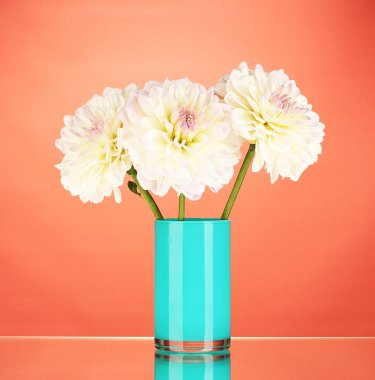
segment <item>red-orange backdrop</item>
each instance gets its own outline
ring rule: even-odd
[[[1,127],[0,150],[1,163],[0,266],[0,335],[153,335],[153,218],[145,204],[125,189],[121,206],[110,199],[99,205],[85,205],[62,188],[55,164],[61,160],[61,154],[53,145],[63,124],[62,118],[107,86],[123,87],[133,80],[142,86],[145,81],[187,76],[208,86],[245,59],[251,66],[261,62],[267,70],[284,68],[308,98],[327,127],[323,153],[316,165],[309,168],[297,184],[284,179],[271,186],[267,173],[249,173],[232,215],[233,248],[233,335],[276,336],[375,335],[374,162],[375,133],[374,120],[374,9],[372,0],[332,0],[142,1],[104,0],[82,1],[4,1],[0,2],[0,97]],[[219,216],[230,189],[226,187],[218,195],[206,193],[200,202],[187,204],[188,216]],[[176,216],[177,196],[170,194],[159,202],[165,215]]]

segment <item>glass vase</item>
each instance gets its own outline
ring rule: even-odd
[[[155,344],[157,349],[179,352],[208,352],[228,349],[230,345],[230,221],[217,219],[187,219],[180,221],[173,219],[155,221],[155,313],[154,317],[155,325]]]

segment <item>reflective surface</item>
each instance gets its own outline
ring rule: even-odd
[[[5,380],[43,380],[68,379],[87,380],[91,379],[126,380],[173,380],[246,380],[302,380],[375,380],[375,339],[366,338],[352,339],[261,339],[232,339],[230,358],[225,356],[216,360],[207,354],[197,354],[196,357],[176,354],[171,361],[164,357],[157,357],[152,338],[139,339],[109,338],[0,338],[0,379]],[[162,355],[167,355],[163,350]]]
[[[219,380],[230,380],[231,372],[230,359],[230,355],[229,351],[225,351],[199,354],[195,354],[168,353],[162,350],[157,350],[155,353],[154,378],[156,380],[208,380],[212,379]]]

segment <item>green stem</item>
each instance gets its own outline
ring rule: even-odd
[[[147,190],[143,189],[139,182],[137,178],[137,171],[133,168],[135,167],[131,167],[131,169],[129,169],[128,173],[132,178],[140,192],[142,196],[145,200],[149,206],[154,215],[157,220],[162,220],[164,219],[161,213],[161,212],[152,196]]]
[[[183,221],[185,217],[185,196],[182,194],[180,194],[179,197],[179,207],[178,216],[178,220]]]
[[[229,217],[231,211],[240,189],[252,159],[255,153],[255,144],[251,144],[242,164],[240,170],[233,187],[221,217],[222,220],[227,220]]]

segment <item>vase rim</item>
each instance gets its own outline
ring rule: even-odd
[[[213,223],[230,223],[230,220],[223,220],[219,218],[186,218],[182,221],[181,221],[176,218],[165,218],[167,219],[159,220],[155,220],[156,223],[186,223],[191,224],[198,223],[196,224]]]

